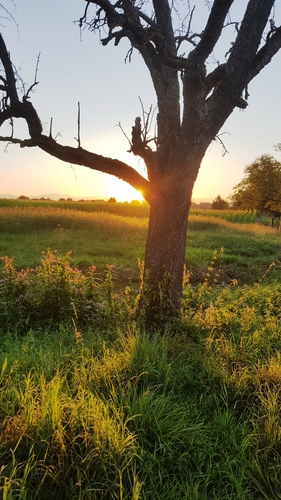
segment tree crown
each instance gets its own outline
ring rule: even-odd
[[[213,209],[220,210],[224,210],[229,208],[229,203],[219,195],[218,195],[212,203],[211,208]]]
[[[241,182],[234,187],[234,191],[231,197],[235,207],[248,210],[255,210],[260,213],[269,213],[273,211],[281,211],[281,163],[276,160],[273,156],[267,155],[263,155],[245,168],[245,175]]]

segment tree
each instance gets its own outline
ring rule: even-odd
[[[221,210],[225,210],[229,208],[229,203],[225,200],[219,195],[218,195],[212,203],[211,207],[212,209]]]
[[[239,21],[231,22],[231,7],[235,0],[216,0],[208,2],[209,14],[204,29],[197,32],[193,29],[193,19],[196,6],[191,7],[191,2],[181,2],[184,21],[178,30],[174,29],[176,5],[173,0],[89,0],[79,24],[104,35],[100,42],[105,46],[111,42],[117,46],[124,37],[132,46],[128,54],[130,59],[133,49],[138,50],[151,76],[157,99],[157,132],[154,138],[149,137],[150,113],[144,114],[144,124],[138,116],[132,128],[130,151],[144,160],[147,170],[147,179],[125,163],[84,150],[79,139],[77,147],[62,146],[51,135],[43,135],[41,121],[30,100],[30,89],[20,100],[12,64],[2,36],[0,40],[0,56],[5,74],[1,79],[1,88],[3,95],[0,116],[0,126],[4,121],[22,117],[27,121],[30,138],[23,140],[2,136],[1,140],[17,143],[22,147],[37,147],[64,161],[84,166],[117,176],[141,191],[150,205],[150,217],[146,247],[144,281],[141,305],[145,306],[147,323],[151,323],[163,313],[170,315],[177,311],[181,295],[186,243],[187,224],[192,192],[204,154],[209,145],[216,137],[222,126],[235,108],[246,109],[248,96],[248,85],[271,60],[281,47],[281,27],[276,27],[273,18],[274,0],[249,0],[246,4],[246,10]],[[223,61],[214,66],[210,63],[216,46],[228,25],[235,25],[235,34]]]
[[[24,195],[21,195],[16,199],[21,200],[29,200],[29,197],[28,197]]]
[[[270,214],[273,216],[279,216],[281,211],[281,163],[269,155],[263,155],[245,168],[245,176],[239,184],[234,187],[231,198],[235,207],[248,210],[254,210],[261,214]]]

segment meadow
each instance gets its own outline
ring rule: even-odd
[[[37,200],[0,200],[0,255],[7,255],[14,258],[16,268],[37,266],[41,260],[41,252],[49,248],[59,251],[61,255],[71,251],[72,264],[81,269],[86,269],[93,264],[100,270],[104,269],[107,263],[115,266],[115,275],[121,286],[139,283],[138,259],[143,260],[149,213],[149,206],[140,204],[93,202],[53,202]],[[281,254],[279,233],[270,228],[268,219],[264,218],[264,224],[256,224],[256,214],[239,211],[191,210],[187,240],[186,259],[192,282],[202,281],[214,252],[224,249],[220,256],[223,264],[223,272],[226,282],[233,278],[237,279],[240,284],[253,282],[260,278],[272,261],[277,261]]]
[[[15,202],[0,205],[0,335],[0,495],[2,499],[137,500],[210,500],[273,500],[281,498],[281,332],[280,319],[281,295],[280,254],[281,236],[276,229],[255,223],[254,214],[232,213],[236,218],[231,221],[228,213],[191,212],[187,239],[186,270],[180,319],[167,324],[164,332],[147,333],[134,314],[140,280],[138,264],[143,259],[148,220],[147,207],[128,206],[122,215],[123,204],[106,204],[113,207],[111,214],[102,203],[99,210],[87,210],[85,202],[68,207]]]

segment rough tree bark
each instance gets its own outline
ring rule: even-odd
[[[153,0],[139,3],[134,0],[89,0],[79,24],[88,26],[91,30],[108,29],[107,36],[101,40],[103,45],[113,42],[117,46],[122,38],[129,38],[132,48],[139,51],[150,73],[157,99],[157,133],[154,150],[140,119],[136,118],[132,131],[131,152],[141,157],[146,164],[148,181],[123,162],[91,153],[79,147],[62,146],[51,137],[43,134],[40,120],[27,95],[19,99],[12,65],[2,37],[0,39],[0,56],[5,73],[0,85],[3,95],[0,116],[0,125],[7,119],[22,117],[26,119],[29,129],[30,138],[25,140],[2,136],[1,140],[18,143],[23,147],[38,147],[62,160],[81,165],[117,176],[143,192],[151,207],[147,242],[146,246],[143,297],[148,324],[167,314],[177,312],[181,295],[183,271],[185,262],[186,234],[192,191],[203,157],[209,145],[215,138],[225,121],[236,107],[245,109],[247,105],[247,85],[271,60],[281,47],[281,27],[276,27],[271,16],[274,0],[248,0],[242,20],[238,22],[236,34],[224,61],[207,74],[206,63],[226,27],[229,13],[234,0],[214,0],[211,4],[208,20],[202,33],[192,32],[193,8],[189,12],[189,20],[186,28],[177,33],[172,25],[172,0]],[[182,9],[188,10],[189,4],[183,2]]]

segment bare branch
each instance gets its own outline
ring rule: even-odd
[[[170,5],[168,0],[153,0],[153,5],[155,10],[157,30],[160,31],[165,41],[166,48],[172,55],[176,55],[176,48],[175,39],[172,22],[171,11]]]
[[[191,35],[190,36],[188,32],[186,35],[178,36],[176,37],[177,45],[177,50],[179,49],[181,44],[185,41],[189,42],[189,43],[195,47],[197,46],[197,41],[196,43],[195,39],[198,38],[200,39],[202,35],[200,34],[195,33]]]
[[[9,144],[18,144],[22,146],[20,147],[25,147],[21,145],[24,141],[20,139],[15,138],[11,135],[12,136],[0,136],[0,141],[3,142],[7,142]]]
[[[125,163],[119,160],[106,157],[84,150],[82,147],[76,148],[61,145],[51,138],[42,134],[41,136],[36,138],[23,140],[11,137],[0,137],[0,141],[13,143],[14,144],[19,144],[21,148],[28,147],[38,147],[53,156],[65,162],[78,165],[84,166],[94,170],[113,175],[127,182],[136,189],[142,192],[144,197],[149,201],[150,195],[150,183],[134,169]]]
[[[195,10],[195,6],[194,6],[191,11],[190,13],[188,25],[185,35],[180,35],[175,38],[175,40],[177,43],[177,52],[182,42],[187,41],[193,45],[196,46],[196,43],[194,42],[194,38],[201,37],[201,35],[194,33],[195,34],[190,34],[191,30],[191,26],[193,15]],[[183,30],[183,24],[182,26],[182,32]]]
[[[86,151],[81,147],[80,124],[80,103],[78,103],[78,138],[76,139],[78,143],[78,148],[63,146],[56,142],[52,137],[52,120],[51,120],[49,136],[43,135],[41,122],[36,111],[33,106],[28,100],[28,94],[37,83],[36,80],[21,102],[18,97],[15,82],[15,78],[12,64],[3,39],[0,34],[0,57],[6,73],[6,79],[1,78],[3,90],[7,93],[10,103],[5,102],[1,111],[0,109],[0,127],[6,120],[21,117],[25,119],[29,129],[30,139],[21,140],[13,137],[1,137],[0,141],[4,141],[9,143],[18,144],[22,147],[38,147],[53,156],[63,161],[71,163],[85,166],[89,168],[113,175],[127,182],[137,189],[142,191],[145,198],[149,200],[150,192],[150,183],[131,167],[120,161],[105,157]],[[146,154],[148,158],[148,152]]]
[[[143,119],[144,127],[141,126],[141,118],[137,117],[135,120],[135,124],[132,128],[132,136],[131,141],[119,122],[118,126],[129,143],[130,147],[129,151],[138,156],[142,157],[147,165],[151,164],[153,153],[152,149],[147,145],[153,141],[156,143],[156,137],[149,138],[149,133],[152,125],[153,117],[155,110],[153,110],[151,105],[148,112],[145,111],[143,103],[140,97],[139,98],[141,104]]]
[[[131,147],[129,151],[133,153],[134,155],[139,156],[143,159],[149,171],[153,161],[153,157],[154,153],[152,149],[148,145],[153,139],[149,139],[148,135],[150,127],[150,118],[151,110],[147,117],[144,121],[144,128],[142,128],[141,123],[141,117],[136,117],[134,126],[132,128],[132,138],[130,142]],[[144,109],[143,112],[144,115]]]
[[[244,109],[247,105],[247,101],[241,97],[250,80],[257,74],[259,67],[259,62],[264,65],[268,59],[268,63],[272,56],[277,50],[275,44],[280,48],[280,31],[276,31],[270,38],[266,44],[266,48],[264,53],[257,52],[275,0],[249,0],[246,11],[240,26],[238,33],[227,62],[227,73],[222,79],[213,93],[206,101],[206,119],[202,126],[205,127],[206,136],[208,136],[208,130],[211,124],[219,130],[232,111],[235,106]],[[258,53],[261,57],[261,61],[257,61]],[[247,89],[245,96],[249,95]]]
[[[79,27],[82,28],[84,22],[86,22],[87,17],[87,13],[90,3],[88,0],[84,11],[84,12],[83,16],[80,18],[79,23]]]
[[[137,116],[135,120],[135,124],[132,128],[132,140],[131,145],[132,143],[131,151],[137,153],[135,154],[139,154],[139,151],[143,149],[142,131],[141,128],[141,118]]]
[[[78,131],[77,140],[75,137],[75,141],[76,140],[78,144],[78,148],[82,147],[81,146],[80,128],[80,102],[78,102],[78,110],[77,123],[77,127]]]
[[[42,132],[42,127],[41,122],[36,111],[32,105],[27,99],[26,95],[22,103],[19,99],[16,87],[16,80],[12,64],[5,43],[1,34],[0,35],[0,56],[6,75],[6,90],[7,98],[3,101],[2,99],[3,108],[0,112],[0,126],[7,120],[14,118],[24,118],[27,123],[31,137],[38,137]]]
[[[49,138],[52,138],[52,131],[53,119],[51,116],[50,125],[49,134]]]
[[[7,15],[7,19],[12,20],[16,27],[18,34],[19,32],[19,28],[18,24],[15,19],[13,15],[12,15],[10,11],[9,11],[4,7],[2,3],[1,2],[0,7],[6,14]],[[16,5],[14,1],[15,0],[12,0],[14,6],[16,12]],[[1,18],[2,20],[2,15]]]
[[[120,129],[127,140],[131,148],[132,144],[129,138],[123,128],[120,122],[117,125]]]
[[[145,148],[147,148],[149,143],[153,141],[157,142],[155,137],[151,138],[149,138],[149,134],[151,129],[152,124],[154,115],[156,110],[156,106],[153,110],[152,105],[151,105],[148,112],[145,111],[143,103],[140,97],[139,96],[139,100],[141,104],[143,119],[144,126],[142,130],[142,137],[143,143]],[[150,148],[147,149],[151,150]]]
[[[241,87],[241,83],[244,86],[248,83],[249,73],[253,64],[264,30],[274,2],[274,0],[249,0],[247,8],[234,44],[228,60],[228,85],[234,88]],[[254,31],[251,27],[255,26]],[[242,93],[240,89],[238,93]]]
[[[29,88],[25,96],[24,95],[24,100],[29,99],[29,95],[30,93],[36,85],[38,85],[39,82],[34,82]]]
[[[19,100],[16,88],[16,83],[13,69],[9,54],[8,53],[4,40],[1,34],[0,35],[0,56],[5,72],[6,76],[7,88],[7,96],[10,98],[11,104],[17,103]]]
[[[132,59],[133,50],[133,46],[132,48],[131,46],[127,53],[124,60],[126,64],[127,60],[130,63]]]
[[[222,132],[224,133],[218,134],[216,135],[214,139],[215,142],[219,142],[222,147],[222,155],[223,157],[229,152],[226,147],[225,144],[221,138],[222,135],[226,134],[230,135],[230,134],[226,132]]]
[[[267,36],[267,40],[264,46],[260,49],[255,57],[250,71],[247,79],[247,83],[249,83],[266,65],[270,63],[274,55],[278,52],[281,47],[281,27],[275,29],[274,33],[269,36]]]
[[[189,60],[191,60],[198,64],[203,64],[214,48],[221,34],[224,24],[225,19],[234,0],[214,0],[210,14],[205,28],[202,34],[201,39],[198,44],[196,48],[189,54]]]
[[[91,30],[98,30],[102,27],[107,26],[108,30],[107,36],[101,39],[103,45],[106,45],[113,40],[116,46],[123,37],[127,37],[133,48],[137,48],[143,57],[150,71],[152,71],[153,63],[152,65],[151,60],[156,58],[163,63],[174,67],[178,67],[183,58],[176,58],[176,48],[175,39],[172,26],[171,13],[168,0],[153,0],[156,17],[156,22],[141,11],[141,7],[138,7],[135,2],[129,1],[117,2],[113,5],[107,0],[89,0],[88,4],[93,4],[100,7],[96,12],[94,19],[88,23],[85,15],[81,18],[80,23],[85,23]]]
[[[37,77],[39,65],[40,57],[41,54],[39,52],[37,59],[34,78],[34,83],[30,86],[25,95],[23,99],[24,100],[25,100],[29,99],[29,95],[36,85],[38,85]]]

